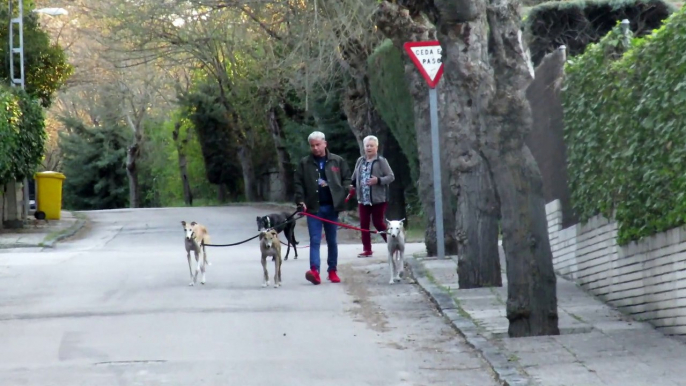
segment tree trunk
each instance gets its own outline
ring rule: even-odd
[[[129,185],[129,204],[130,208],[140,208],[140,196],[138,178],[137,162],[140,152],[140,146],[139,144],[140,138],[136,133],[134,143],[128,147],[127,152],[126,168]]]
[[[405,195],[405,191],[409,183],[411,183],[409,163],[404,155],[399,144],[393,135],[388,135],[386,141],[384,156],[388,161],[394,173],[395,179],[393,183],[389,185],[389,196],[388,205],[386,213],[386,217],[390,220],[399,220],[405,218],[404,227],[409,227],[409,222],[407,218],[407,212]]]
[[[517,337],[559,334],[556,291],[556,278],[553,268],[540,172],[530,151],[523,141],[532,124],[532,114],[525,92],[532,76],[521,39],[519,3],[505,0],[493,0],[487,11],[490,32],[489,41],[490,61],[493,71],[494,94],[489,98],[484,98],[484,131],[482,135],[482,150],[491,170],[500,201],[502,216],[503,247],[506,255],[508,287],[507,316],[509,323],[509,337]]]
[[[177,149],[179,169],[183,188],[185,206],[193,206],[193,197],[192,192],[188,178],[186,149],[190,140],[191,130],[187,130],[185,139],[179,141],[180,128],[181,124],[177,122],[172,133],[173,139]]]
[[[217,197],[219,202],[222,203],[226,202],[227,198],[227,189],[225,184],[223,183],[219,183],[218,186],[218,195]]]
[[[362,40],[355,38],[350,38],[341,47],[345,66],[349,71],[352,78],[346,86],[342,107],[352,131],[357,140],[361,155],[364,155],[363,139],[370,134],[377,137],[379,141],[378,153],[386,155],[397,179],[389,187],[389,202],[387,210],[388,218],[402,219],[407,217],[405,201],[405,186],[400,180],[398,173],[405,173],[409,176],[409,166],[406,166],[406,170],[400,169],[403,163],[407,162],[398,144],[387,125],[374,106],[371,94],[368,73],[368,64],[369,55],[374,51],[371,43],[374,39]]]
[[[255,173],[252,157],[253,138],[254,132],[249,128],[244,128],[238,114],[232,109],[230,105],[225,104],[230,112],[233,123],[232,129],[239,140],[240,145],[237,146],[237,153],[243,177],[244,189],[244,194],[246,202],[257,202],[257,177]],[[225,185],[226,181],[222,183]]]
[[[379,115],[374,106],[369,88],[369,83],[365,69],[357,70],[346,86],[344,95],[341,104],[350,127],[357,140],[360,151],[360,155],[364,155],[364,150],[363,139],[369,135],[375,135],[379,140],[379,153],[383,153],[383,149],[388,135],[388,127]],[[359,59],[360,62],[366,63],[367,56],[363,59]]]
[[[279,180],[284,184],[281,196],[278,199],[282,201],[289,201],[289,197],[291,197],[293,193],[293,178],[292,167],[289,155],[285,145],[285,135],[277,114],[277,109],[274,107],[269,110],[268,117],[269,127],[275,146],[277,153],[278,162]]]
[[[428,255],[433,256],[437,255],[437,243],[435,219],[435,211],[433,187],[433,165],[431,147],[431,134],[428,89],[426,82],[407,55],[403,55],[405,63],[405,76],[411,94],[413,98],[415,124],[418,150],[419,166],[420,170],[417,189],[422,205],[426,227],[425,236],[425,243]],[[416,21],[411,18],[409,11],[400,9],[397,5],[387,2],[381,2],[373,16],[376,25],[386,37],[390,39],[398,49],[404,50],[403,43],[410,41],[435,40],[435,29],[421,20]],[[455,232],[455,213],[451,204],[451,195],[448,170],[444,165],[441,169],[442,179],[443,211],[446,254],[457,254],[457,244]],[[441,159],[451,159],[450,155],[441,146]],[[446,127],[441,127],[441,143],[445,140]],[[438,87],[439,100],[443,97],[444,88]]]
[[[129,204],[130,208],[136,208],[140,207],[140,195],[138,179],[137,161],[141,153],[142,133],[141,120],[137,119],[137,124],[135,124],[129,113],[125,113],[125,118],[129,126],[133,133],[133,143],[128,147],[127,151],[126,168],[129,185]]]
[[[447,167],[451,172],[451,189],[457,196],[456,232],[458,237],[458,280],[460,289],[496,286],[502,286],[502,275],[499,256],[498,239],[498,226],[499,208],[490,174],[479,148],[480,118],[475,102],[487,92],[484,87],[489,84],[486,78],[490,77],[488,65],[488,26],[484,9],[485,4],[476,4],[482,12],[475,20],[463,23],[442,22],[438,28],[438,38],[445,51],[443,84],[445,100],[441,110],[441,124],[450,132],[443,144],[450,155]],[[447,15],[446,20],[460,19],[454,15]],[[447,13],[444,8],[440,8],[442,15]]]
[[[238,156],[242,171],[244,184],[244,191],[246,202],[257,202],[257,189],[256,185],[257,181],[257,177],[255,176],[254,167],[252,159],[252,151],[249,144],[241,144],[238,148]]]

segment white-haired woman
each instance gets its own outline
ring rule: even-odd
[[[370,230],[370,221],[378,231],[385,231],[386,227],[384,219],[388,200],[388,187],[395,179],[394,175],[387,160],[378,154],[379,141],[377,137],[371,135],[364,138],[363,142],[365,154],[357,160],[352,177],[352,188],[356,189],[361,229]],[[363,252],[357,257],[367,257],[372,256],[371,239],[370,233],[363,231],[361,235],[363,247]],[[386,234],[381,235],[386,241]]]

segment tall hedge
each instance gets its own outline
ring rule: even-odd
[[[386,39],[373,53],[368,60],[370,88],[374,105],[398,142],[408,161],[413,181],[418,179],[419,169],[412,97],[408,88],[404,73],[404,63],[402,58],[403,52],[394,46],[391,40]]]
[[[11,88],[7,86],[0,86],[0,105],[5,106],[0,111],[0,185],[13,180],[20,180],[26,177],[31,177],[42,159],[46,137],[44,115],[38,99],[31,98],[27,93],[18,88]]]
[[[660,29],[643,38],[632,38],[626,48],[619,26],[613,30],[597,44],[589,45],[585,54],[571,59],[567,67],[563,104],[565,119],[565,138],[568,148],[569,175],[573,206],[583,221],[598,213],[610,216],[614,213],[619,226],[618,241],[619,245],[686,224],[686,61],[682,54],[686,48],[686,15],[683,9],[670,17]]]

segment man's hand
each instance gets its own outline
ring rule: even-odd
[[[367,185],[371,186],[374,185],[378,184],[378,177],[372,177],[367,180]]]
[[[298,205],[298,210],[301,212],[306,212],[307,208],[304,202],[300,202]]]

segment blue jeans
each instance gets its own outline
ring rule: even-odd
[[[337,270],[338,249],[337,246],[337,225],[322,221],[311,217],[307,217],[307,223],[310,240],[310,267],[320,272],[320,248],[321,242],[322,226],[325,232],[328,250],[327,263],[329,272]],[[320,206],[319,212],[315,215],[328,220],[338,222],[338,215],[333,206],[329,205]]]

